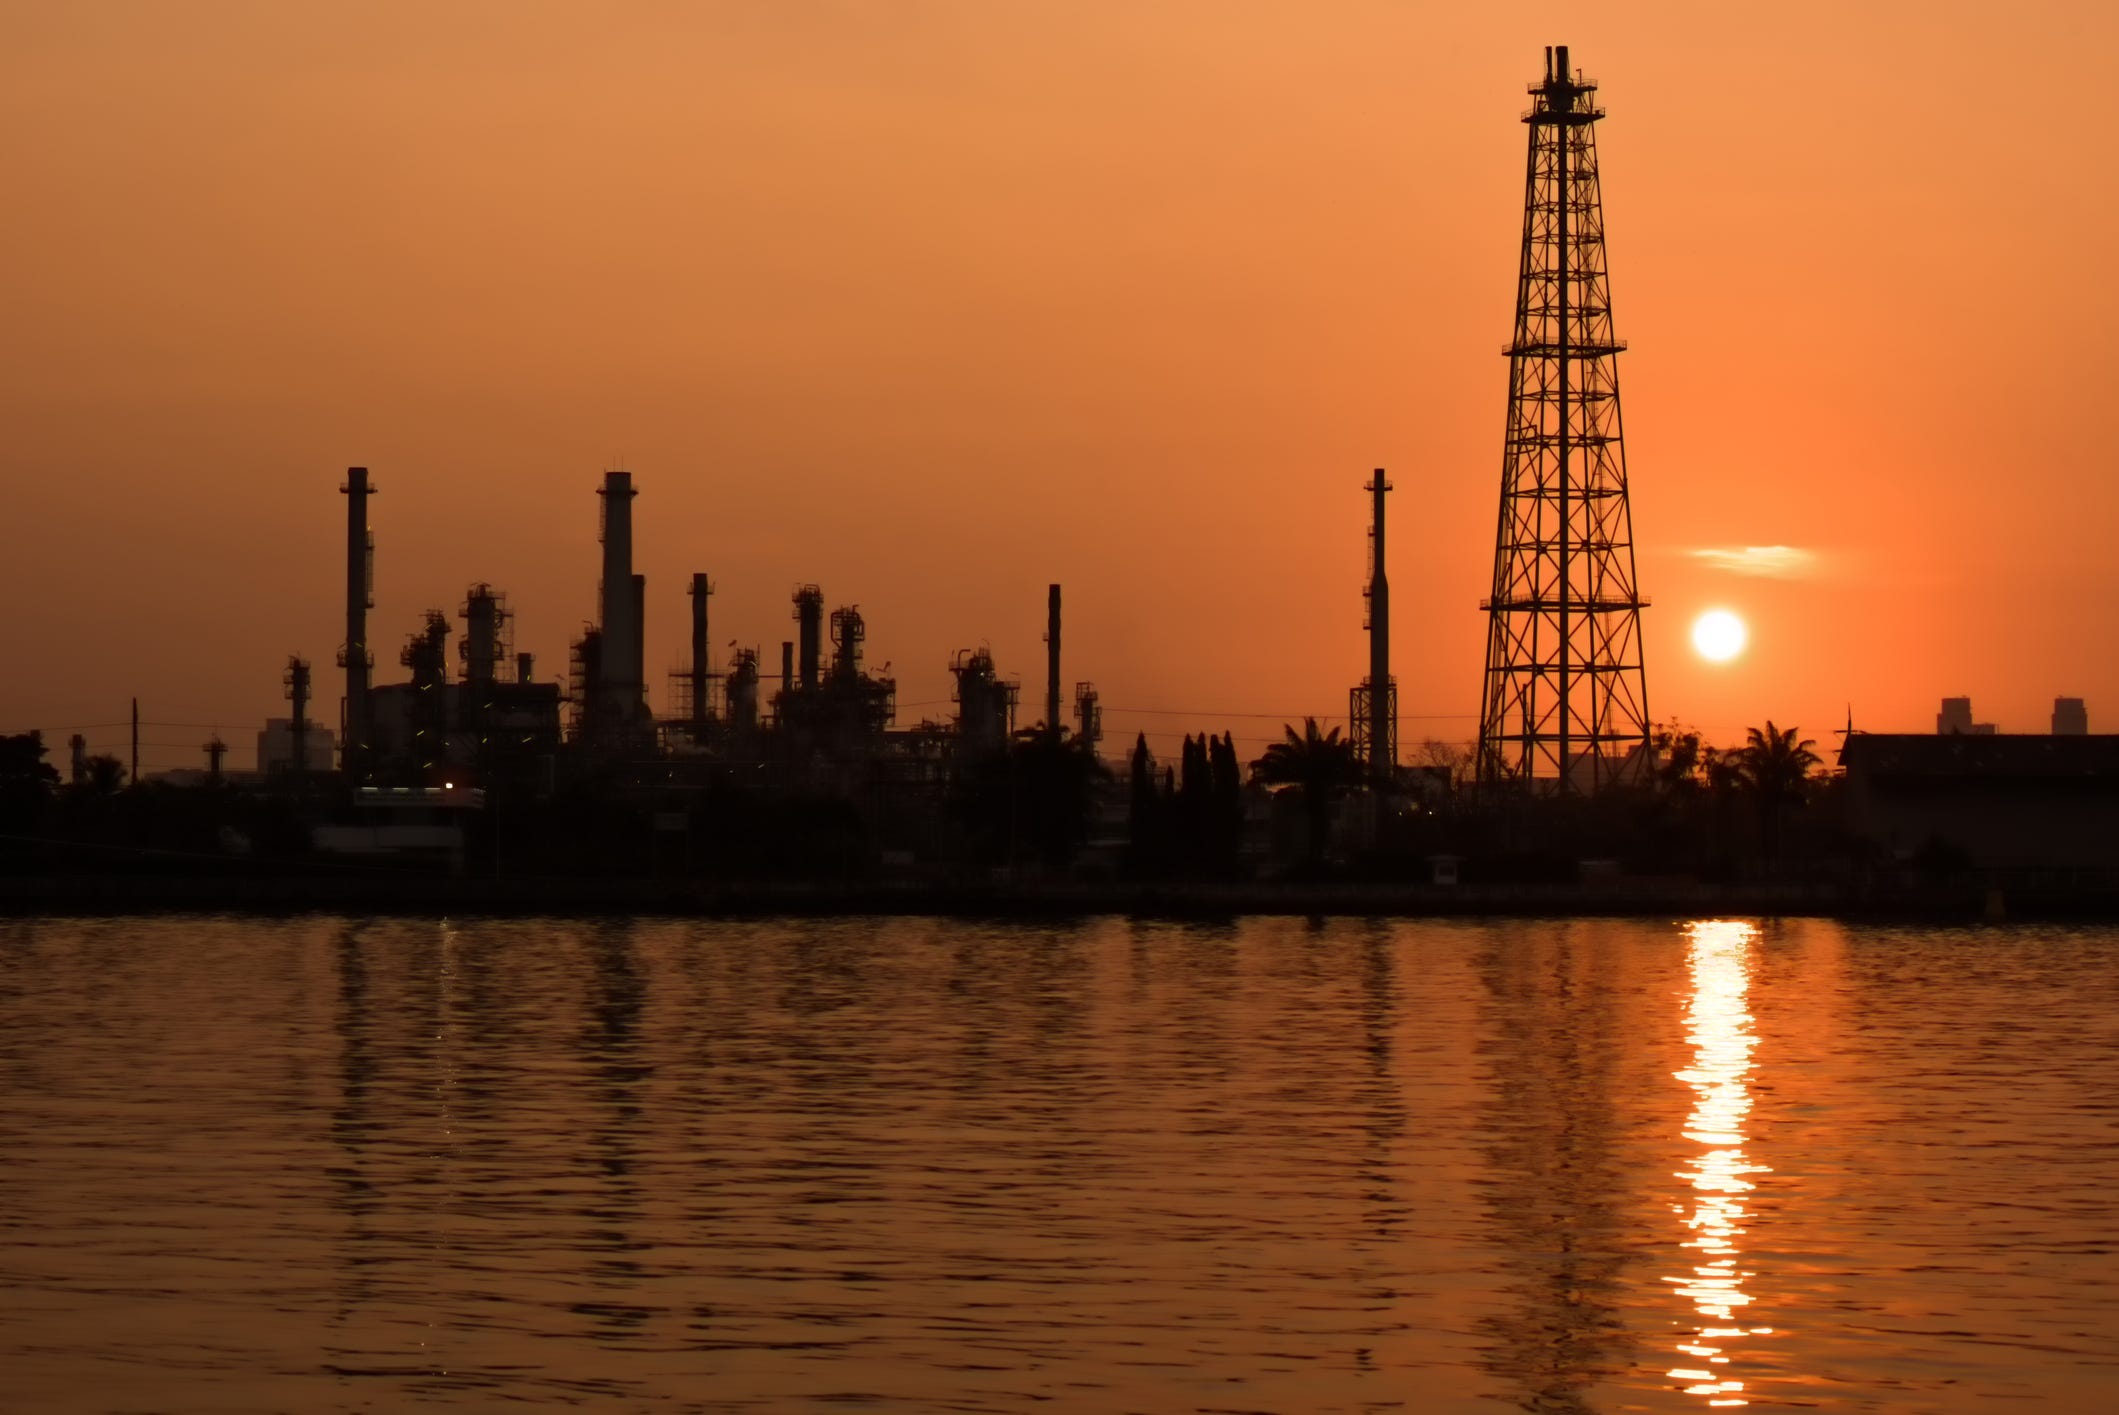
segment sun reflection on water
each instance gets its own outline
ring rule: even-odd
[[[1698,1325],[1676,1348],[1683,1360],[1666,1374],[1685,1383],[1684,1393],[1706,1397],[1708,1406],[1744,1406],[1744,1382],[1729,1377],[1730,1344],[1748,1335],[1770,1335],[1771,1328],[1749,1326],[1744,1313],[1754,1299],[1742,1286],[1752,1274],[1740,1267],[1740,1244],[1749,1214],[1745,1198],[1756,1186],[1747,1176],[1769,1171],[1746,1157],[1743,1147],[1751,1100],[1747,1083],[1755,1040],[1748,1003],[1750,952],[1758,934],[1754,924],[1732,921],[1701,921],[1688,926],[1691,991],[1686,1020],[1694,1060],[1676,1075],[1696,1093],[1683,1136],[1702,1148],[1677,1176],[1692,1185],[1691,1206],[1674,1205],[1690,1234],[1683,1244],[1695,1259],[1688,1275],[1665,1278],[1693,1305]]]

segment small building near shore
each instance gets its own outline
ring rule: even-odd
[[[1854,732],[1847,737],[1841,752],[1849,827],[1893,860],[1908,861],[1937,856],[1987,870],[2119,871],[2119,735],[1967,734],[1919,735]]]
[[[342,820],[313,827],[312,843],[320,853],[430,862],[460,868],[463,863],[468,823],[485,805],[484,791],[451,785],[440,787],[363,787],[353,797]]]

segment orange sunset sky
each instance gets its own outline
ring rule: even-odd
[[[2108,3],[1458,4],[1042,3],[471,4],[50,4],[0,3],[0,468],[0,731],[113,723],[141,696],[149,768],[191,764],[214,723],[245,758],[292,651],[317,663],[321,718],[337,719],[344,467],[374,469],[379,589],[371,633],[383,682],[424,608],[456,609],[472,580],[506,589],[545,676],[595,609],[597,480],[609,465],[634,471],[653,701],[683,652],[688,572],[715,575],[715,637],[778,651],[798,580],[868,615],[870,660],[899,678],[900,724],[948,713],[950,652],[987,641],[1039,717],[1045,584],[1067,587],[1066,677],[1099,683],[1113,749],[1136,732],[1233,728],[1250,756],[1286,714],[1339,715],[1366,665],[1360,602],[1369,468],[1393,475],[1392,581],[1403,743],[1475,731],[1521,214],[1527,85],[1557,42],[1603,87],[1599,136],[1647,641],[1650,711],[1728,740],[1769,715],[1827,741],[1848,707],[1870,729],[1931,730],[1938,697],[1965,692],[2003,730],[2044,731],[2055,694],[2087,696],[2093,730],[2119,728],[2119,665],[2111,656],[2119,479],[2108,429],[2119,210],[2109,111],[2119,91],[2119,7]],[[1710,606],[1742,614],[1752,647],[1732,665],[1703,664],[1687,631]]]

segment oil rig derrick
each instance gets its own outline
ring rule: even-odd
[[[1525,211],[1514,336],[1508,348],[1510,384],[1492,590],[1481,606],[1489,618],[1476,771],[1480,785],[1586,795],[1631,779],[1646,765],[1649,724],[1638,593],[1615,359],[1625,346],[1613,332],[1596,144],[1596,86],[1570,67],[1567,48],[1547,49],[1545,76],[1531,87]]]

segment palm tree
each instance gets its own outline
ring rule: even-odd
[[[1338,727],[1321,734],[1315,718],[1306,718],[1303,732],[1299,735],[1292,726],[1284,726],[1285,739],[1269,746],[1262,757],[1251,763],[1255,779],[1266,784],[1297,786],[1301,789],[1309,823],[1308,851],[1313,863],[1322,859],[1329,830],[1332,804],[1341,790],[1359,779],[1359,767],[1351,743],[1342,739]]]
[[[1801,798],[1803,786],[1813,769],[1821,764],[1814,740],[1799,737],[1799,728],[1779,729],[1769,719],[1763,729],[1749,728],[1746,745],[1738,752],[1740,779],[1756,796],[1761,814],[1764,842],[1769,858],[1778,856],[1780,819],[1784,804]]]

